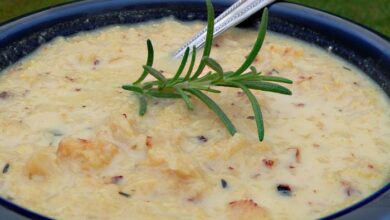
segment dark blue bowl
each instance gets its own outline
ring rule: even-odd
[[[172,16],[185,21],[206,20],[206,12],[204,0],[109,0],[87,0],[51,8],[23,17],[0,26],[0,71],[32,52],[40,46],[58,36],[67,36],[83,31],[93,30],[102,27],[115,24],[126,24],[137,23],[149,20]],[[323,12],[295,4],[281,2],[270,5],[270,20],[269,29],[314,44],[331,51],[361,69],[375,81],[390,97],[390,43],[385,37],[366,28],[336,16]],[[325,219],[334,219],[362,207],[390,190],[390,182],[381,189],[367,198],[345,209],[324,218]],[[48,219],[48,218],[28,210],[0,197],[0,204],[24,216],[34,219]],[[234,2],[233,0],[213,0],[217,14],[221,12]],[[240,27],[249,28],[254,27],[259,21],[259,13],[242,23]]]

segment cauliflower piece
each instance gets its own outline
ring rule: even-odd
[[[135,136],[135,132],[131,125],[133,123],[132,120],[128,119],[126,114],[123,114],[123,115],[112,117],[109,120],[109,128],[111,132],[113,138],[119,142],[128,144],[129,140],[130,140]]]
[[[246,199],[248,200],[241,200],[230,202],[228,205],[228,219],[237,220],[263,220],[270,219],[270,218],[266,210],[258,205],[258,204],[251,199]]]
[[[145,162],[146,165],[151,166],[158,167],[166,173],[184,180],[200,177],[202,172],[198,165],[187,155],[179,149],[175,147],[171,146],[160,146],[153,148],[149,148],[147,152],[147,159]]]
[[[237,133],[231,138],[222,142],[226,142],[221,145],[219,146],[223,146],[223,149],[221,153],[222,154],[224,159],[227,160],[231,159],[231,158],[239,152],[246,148],[248,144],[248,142],[244,135]]]
[[[115,145],[106,141],[100,140],[95,140],[91,141],[89,140],[68,138],[64,138],[59,144],[57,151],[57,155],[59,160],[63,161],[68,160],[73,160],[78,161],[82,169],[84,170],[101,169],[110,164],[112,160],[118,152],[118,147]]]
[[[55,159],[56,159],[55,154],[46,149],[44,149],[35,153],[30,157],[25,166],[25,172],[27,176],[31,179],[35,177],[40,177],[47,178],[56,174],[58,170],[58,166]]]

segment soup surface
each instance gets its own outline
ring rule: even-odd
[[[189,112],[182,100],[148,99],[149,109],[144,117],[138,116],[138,101],[134,94],[121,89],[121,85],[134,81],[140,74],[146,59],[146,38],[153,39],[156,53],[155,66],[167,76],[175,72],[178,63],[170,58],[170,54],[204,25],[200,23],[183,24],[170,19],[136,26],[112,27],[67,38],[59,38],[43,46],[34,54],[2,72],[0,79],[0,167],[4,170],[0,175],[0,193],[3,197],[37,212],[60,219],[311,219],[320,217],[348,206],[369,195],[388,182],[390,169],[390,101],[374,83],[356,69],[326,52],[301,42],[270,33],[254,65],[265,74],[290,78],[295,82],[289,87],[293,92],[292,96],[261,92],[255,92],[263,110],[266,133],[264,142],[258,142],[252,109],[246,97],[236,89],[223,89],[223,94],[209,94],[224,110],[236,126],[239,133],[231,137],[217,117],[202,103],[194,99],[195,111]],[[219,61],[226,70],[234,70],[241,64],[255,40],[256,31],[234,29],[215,40],[211,57]]]

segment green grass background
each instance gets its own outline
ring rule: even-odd
[[[390,0],[289,0],[289,1],[303,4],[331,12],[340,16],[345,17],[369,27],[390,37]],[[8,20],[20,15],[34,11],[43,8],[62,3],[73,1],[71,0],[0,0],[0,23]]]

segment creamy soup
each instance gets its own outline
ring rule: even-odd
[[[255,91],[265,118],[265,141],[258,141],[252,109],[248,100],[239,90],[225,88],[221,94],[210,94],[237,126],[238,133],[232,137],[217,117],[203,103],[194,99],[195,111],[189,112],[183,100],[149,99],[148,113],[142,117],[138,115],[138,100],[134,94],[121,89],[122,84],[133,82],[141,74],[146,58],[146,38],[153,39],[156,53],[155,64],[166,76],[172,76],[179,62],[170,59],[171,53],[205,24],[199,23],[185,24],[170,19],[136,26],[118,26],[65,38],[59,38],[41,47],[37,52],[2,72],[0,79],[0,166],[3,171],[0,175],[0,194],[8,200],[42,214],[59,219],[311,219],[321,217],[346,207],[368,196],[389,181],[390,163],[390,106],[388,97],[366,76],[354,67],[317,48],[270,32],[261,51],[254,64],[263,74],[291,78],[295,83],[289,87],[294,93],[290,96]],[[215,40],[211,57],[219,61],[226,70],[237,68],[251,49],[256,37],[256,31],[234,29]]]

